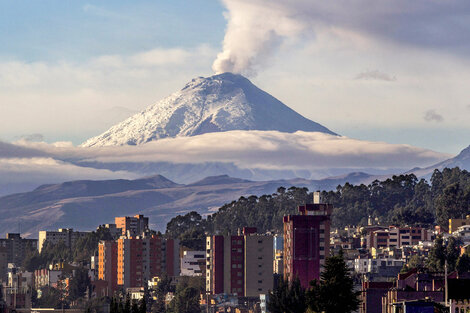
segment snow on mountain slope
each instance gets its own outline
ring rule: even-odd
[[[136,145],[166,137],[193,136],[205,133],[235,130],[277,130],[283,132],[294,132],[299,130],[335,134],[325,127],[306,118],[297,113],[272,96],[258,88],[243,76],[230,73],[224,73],[205,78],[201,77],[193,79],[181,90],[114,126],[99,136],[92,138],[83,143],[82,146]]]

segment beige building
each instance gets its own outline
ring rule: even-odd
[[[238,235],[228,235],[224,236],[218,235],[206,237],[206,291],[211,294],[233,294],[238,296],[253,297],[259,297],[260,294],[264,294],[273,289],[273,236],[269,235],[261,235],[256,233],[256,228],[245,227]]]
[[[38,249],[40,253],[43,247],[43,246],[46,241],[51,243],[56,244],[62,241],[68,247],[72,247],[79,238],[86,236],[89,232],[83,232],[75,231],[71,228],[61,228],[56,231],[39,231],[39,236]]]
[[[127,236],[139,236],[144,232],[149,229],[149,218],[142,215],[136,215],[132,217],[128,216],[122,217],[115,217],[115,223],[116,227],[121,229],[122,235]]]
[[[466,225],[470,225],[470,215],[467,215],[465,219],[449,219],[449,233],[451,234],[455,231],[460,227]]]
[[[245,287],[245,297],[259,297],[260,294],[266,294],[273,289],[273,237],[271,236],[254,234],[245,235],[245,247],[244,251],[245,267],[244,277]]]

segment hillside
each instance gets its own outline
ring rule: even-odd
[[[266,181],[251,181],[223,176],[209,177],[197,182],[187,185],[177,184],[160,175],[133,180],[77,181],[41,186],[30,192],[9,195],[0,198],[0,233],[17,232],[21,227],[21,232],[36,238],[38,230],[52,229],[63,227],[71,227],[76,229],[87,230],[93,229],[100,224],[112,222],[115,216],[142,214],[149,216],[153,228],[164,230],[167,222],[174,216],[193,210],[205,214],[242,196],[269,194],[273,193],[280,187],[306,187],[311,190],[324,189],[330,190],[347,181],[351,181],[355,183],[370,182],[376,178],[365,174],[353,174],[349,176],[319,180],[309,180],[301,179]]]

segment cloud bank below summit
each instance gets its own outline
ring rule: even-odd
[[[321,169],[342,168],[351,171],[367,168],[388,169],[409,169],[413,167],[430,165],[448,159],[450,155],[440,153],[408,145],[392,144],[381,142],[364,141],[355,139],[312,132],[283,133],[275,131],[231,131],[220,133],[209,133],[192,137],[167,138],[137,146],[118,146],[94,148],[83,148],[64,143],[50,144],[39,142],[20,141],[13,144],[1,143],[0,164],[0,189],[4,189],[10,181],[18,185],[29,182],[28,186],[82,179],[98,179],[137,178],[138,174],[131,170],[114,172],[110,170],[79,166],[80,162],[121,163],[143,163],[166,162],[174,164],[200,164],[213,162],[230,163],[242,169],[283,170],[298,170],[313,171]],[[5,194],[4,190],[0,190],[0,194]]]

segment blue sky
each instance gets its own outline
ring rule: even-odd
[[[29,62],[36,61],[51,61],[61,59],[83,60],[97,55],[112,54],[128,54],[138,51],[147,50],[156,46],[165,47],[190,47],[203,42],[219,45],[223,38],[225,23],[222,13],[222,5],[216,1],[195,0],[189,1],[178,0],[168,1],[98,1],[94,2],[80,1],[0,1],[0,36],[6,44],[2,46],[0,53],[4,58],[19,59]]]
[[[398,0],[393,6],[382,0],[375,0],[370,10],[361,10],[373,0],[363,0],[326,2],[313,0],[273,1],[262,0],[186,1],[12,1],[0,0],[0,140],[11,141],[34,134],[48,142],[71,141],[76,144],[102,132],[117,122],[181,88],[193,77],[210,75],[217,71],[232,70],[247,74],[253,82],[303,115],[343,135],[360,139],[409,144],[455,154],[470,144],[470,99],[468,89],[470,78],[470,45],[466,39],[470,30],[470,5],[463,0],[435,1],[415,0]]]

